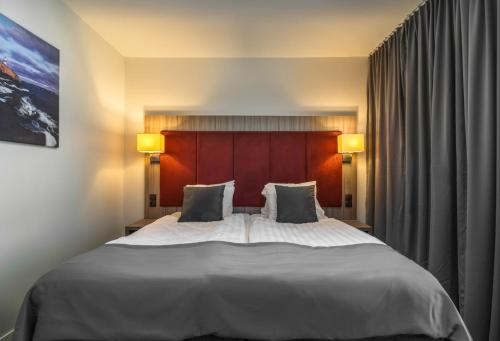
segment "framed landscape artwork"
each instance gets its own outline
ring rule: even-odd
[[[59,73],[60,57],[59,50],[28,31],[0,13],[0,140],[6,141],[39,145],[56,148],[59,146]]]

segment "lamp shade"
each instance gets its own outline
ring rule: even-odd
[[[146,133],[137,134],[137,151],[144,153],[162,153],[164,150],[164,136],[161,134]]]
[[[354,153],[363,152],[365,149],[365,141],[364,134],[342,134],[338,136],[338,153]]]

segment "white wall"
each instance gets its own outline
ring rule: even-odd
[[[20,305],[24,295],[36,279],[58,263],[117,236],[122,232],[123,220],[123,149],[124,59],[118,54],[61,2],[48,0],[1,0],[0,11],[38,36],[60,49],[61,55],[60,98],[60,147],[55,149],[4,142],[0,142],[0,337],[12,329]]]
[[[359,131],[364,131],[366,122],[366,92],[367,58],[302,58],[194,59],[134,59],[126,59],[126,107],[125,130],[124,217],[126,224],[143,217],[144,189],[144,159],[135,149],[135,133],[144,131],[143,118],[145,109],[158,109],[182,112],[189,111],[204,114],[245,115],[280,114],[295,115],[346,108],[357,108],[359,113],[358,124]],[[358,218],[364,220],[365,212],[365,168],[364,155],[358,155]]]

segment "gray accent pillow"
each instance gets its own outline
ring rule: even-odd
[[[183,194],[183,201],[182,212],[178,222],[206,222],[223,220],[223,196],[225,185],[220,186],[202,187],[184,187]]]
[[[277,197],[277,215],[276,222],[299,224],[304,223],[318,222],[316,211],[315,200],[315,185],[309,186],[292,187],[275,185]]]

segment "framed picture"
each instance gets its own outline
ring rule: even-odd
[[[59,73],[60,57],[59,50],[28,31],[0,13],[0,140],[6,141],[39,145],[56,148],[59,146]]]

